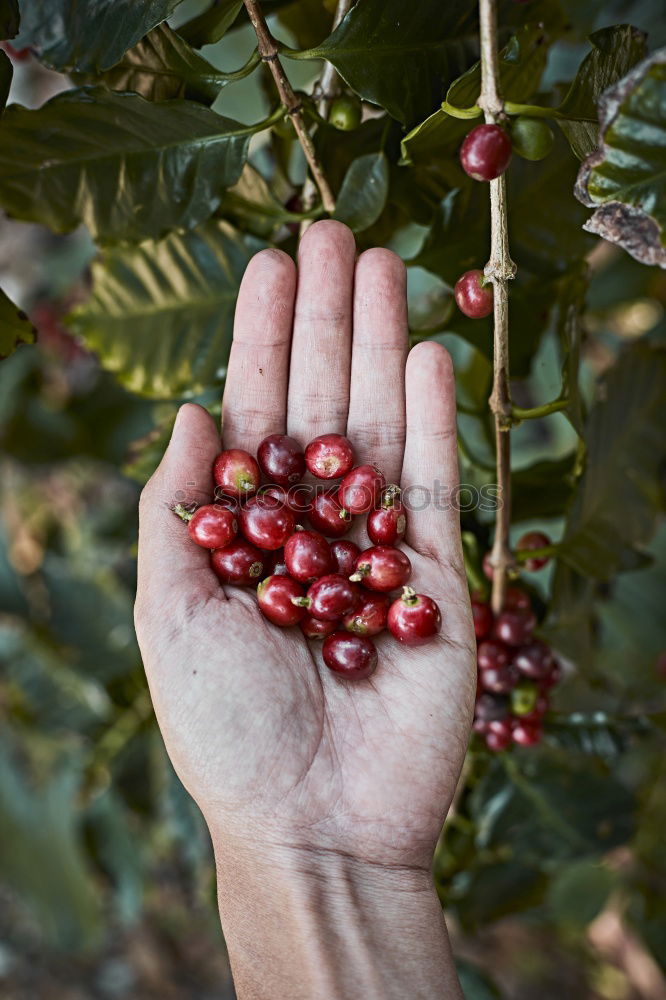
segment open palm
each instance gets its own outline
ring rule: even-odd
[[[407,649],[385,634],[376,638],[380,663],[373,677],[359,682],[342,681],[323,666],[320,643],[306,641],[298,629],[280,630],[261,617],[253,591],[222,587],[210,568],[208,553],[191,544],[183,525],[168,509],[175,496],[204,503],[212,494],[211,462],[221,448],[217,427],[204,409],[191,404],[181,408],[169,448],[142,496],[137,609],[137,631],[159,724],[176,771],[210,823],[231,837],[336,851],[370,862],[427,867],[457,780],[468,739],[475,689],[475,646],[461,553],[458,512],[446,499],[457,482],[454,385],[449,355],[436,343],[420,344],[407,356],[405,276],[401,260],[387,250],[368,250],[356,260],[353,236],[344,226],[329,220],[312,225],[301,242],[298,267],[280,250],[264,250],[250,261],[240,290],[223,407],[223,446],[254,450],[267,433],[286,432],[304,444],[323,432],[348,433],[360,462],[376,462],[390,481],[410,488],[414,504],[404,547],[412,562],[416,590],[433,596],[442,610],[442,634],[422,647]],[[354,540],[369,544],[360,518]]]

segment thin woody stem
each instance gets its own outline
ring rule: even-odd
[[[495,421],[496,471],[501,500],[497,513],[494,542],[491,554],[491,563],[493,567],[492,606],[496,614],[502,609],[506,593],[508,570],[515,564],[509,544],[511,513],[511,455],[510,434],[512,411],[509,376],[508,282],[515,276],[516,268],[509,251],[505,177],[501,176],[490,182],[491,226],[490,258],[483,273],[494,285],[494,374],[492,391],[489,402]],[[496,123],[504,110],[500,89],[496,0],[479,0],[481,60],[481,91],[478,102],[487,123]]]
[[[339,88],[339,76],[332,63],[325,61],[322,71],[313,91],[318,113],[323,119],[327,119],[333,98],[337,95]],[[302,207],[304,211],[309,211],[314,205],[316,194],[316,187],[311,177],[307,176],[301,194]],[[338,0],[332,26],[334,30],[349,10],[353,0]],[[312,223],[312,219],[305,219],[301,222],[300,231],[301,236]]]
[[[260,6],[257,0],[243,0],[257,38],[258,48],[261,58],[268,66],[273,77],[281,102],[291,119],[311,172],[320,194],[323,207],[329,214],[335,210],[335,199],[316,154],[312,141],[301,114],[301,103],[295,94],[280,62],[277,44],[271,34]]]

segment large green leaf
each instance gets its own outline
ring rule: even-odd
[[[586,205],[596,209],[584,228],[621,246],[641,262],[666,266],[666,50],[662,49],[640,64],[619,82],[604,93],[599,104],[601,147],[587,158],[581,166],[576,186],[576,196]]]
[[[0,0],[0,37],[3,39],[11,39],[15,37],[19,30],[19,24],[20,18],[18,0]]]
[[[355,232],[363,231],[375,223],[383,211],[388,193],[389,175],[387,156],[382,152],[364,155],[353,161],[346,174],[337,199],[334,218],[346,224]]]
[[[177,28],[177,31],[188,43],[196,48],[219,41],[234,22],[243,5],[242,0],[216,0],[209,8]]]
[[[165,23],[156,27],[134,46],[126,51],[120,61],[103,73],[75,75],[77,82],[101,83],[113,91],[133,91],[152,101],[163,101],[178,98],[183,98],[211,105],[227,81],[226,75],[193,50],[184,40]]]
[[[98,241],[138,240],[160,236],[174,227],[192,228],[210,216],[218,206],[223,190],[237,181],[245,161],[251,130],[196,104],[182,100],[153,104],[134,94],[115,94],[103,88],[83,88],[58,95],[38,110],[29,110],[18,105],[9,107],[0,123],[0,202],[14,217],[43,223],[58,232],[67,232],[84,222]]]
[[[31,47],[46,64],[58,70],[74,69],[84,71],[108,69],[119,61],[125,51],[133,46],[155,26],[165,20],[182,0],[54,0],[23,0],[21,12],[21,28],[16,44],[16,48]]]
[[[11,354],[20,343],[28,344],[34,343],[36,336],[36,331],[26,315],[12,302],[0,288],[0,359],[5,358]]]
[[[654,530],[660,495],[658,471],[664,456],[663,431],[666,415],[663,404],[666,397],[666,352],[638,343],[621,355],[602,383],[599,400],[592,410],[586,427],[587,457],[585,471],[570,510],[559,556],[580,573],[599,579],[608,579],[619,571],[638,567],[644,562],[644,557],[637,547],[649,540]]]
[[[524,520],[557,517],[562,515],[570,500],[573,486],[572,473],[575,461],[575,455],[570,455],[560,459],[545,459],[512,473],[512,521],[517,522]]]
[[[583,61],[558,111],[565,119],[559,123],[575,154],[581,159],[590,154],[598,145],[597,106],[600,97],[605,90],[622,77],[638,62],[646,56],[645,34],[630,25],[618,25],[601,29],[589,37],[593,49]]]
[[[302,58],[323,58],[329,60],[352,89],[362,97],[383,107],[404,125],[409,125],[425,117],[443,94],[444,87],[468,66],[477,39],[476,4],[468,0],[449,0],[448,4],[435,0],[422,0],[418,3],[405,4],[404,0],[359,0],[329,37],[318,46],[297,55]]]
[[[185,234],[172,234],[159,242],[147,241],[137,247],[109,249],[93,266],[93,290],[89,301],[75,310],[69,323],[99,355],[104,366],[117,373],[121,381],[135,392],[157,397],[176,397],[196,393],[222,381],[231,340],[233,313],[239,283],[249,258],[263,244],[249,237],[243,237],[226,222],[213,221]]]

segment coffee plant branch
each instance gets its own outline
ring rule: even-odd
[[[494,285],[493,386],[489,404],[494,416],[495,426],[497,483],[500,488],[501,504],[497,511],[494,542],[491,554],[491,563],[493,567],[492,602],[493,612],[498,613],[503,606],[507,584],[507,575],[514,562],[509,543],[511,512],[511,452],[510,435],[512,411],[509,376],[508,282],[515,277],[516,267],[509,253],[505,178],[503,174],[490,182],[491,232],[491,245],[490,258],[484,270],[485,275]],[[503,113],[503,104],[499,86],[499,60],[497,42],[497,17],[496,0],[479,0],[481,75],[481,90],[477,105],[483,110],[486,123],[497,123]]]
[[[282,105],[291,119],[302,149],[321,197],[322,205],[326,212],[333,213],[335,206],[335,199],[316,154],[312,140],[306,127],[301,112],[301,103],[295,94],[280,62],[277,45],[271,34],[260,6],[257,0],[243,0],[257,38],[258,48],[262,61],[266,62],[273,77]]]
[[[331,101],[337,94],[339,77],[336,70],[332,63],[325,61],[321,74],[315,86],[313,94],[315,98],[318,113],[324,120],[328,117]],[[301,197],[303,211],[308,211],[313,207],[316,193],[316,188],[312,178],[308,176],[303,187]],[[349,10],[352,0],[338,0],[333,21],[332,30],[334,30]],[[311,225],[313,220],[305,219],[301,222],[300,235]]]

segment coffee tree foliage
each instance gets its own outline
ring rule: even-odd
[[[131,624],[136,491],[158,461],[180,401],[194,397],[215,410],[223,384],[237,287],[250,255],[270,244],[294,253],[300,221],[326,215],[317,200],[307,210],[299,198],[306,173],[300,148],[261,61],[240,0],[180,4],[178,0],[1,0],[0,25],[11,44],[67,77],[68,88],[37,109],[8,104],[0,121],[0,205],[11,218],[95,242],[65,322],[75,341],[60,333],[36,349],[33,325],[3,292],[0,303],[5,548],[0,556],[1,626],[0,864],[3,877],[36,913],[48,939],[72,949],[102,940],[105,925],[135,922],[157,866],[176,856],[196,886],[210,885],[211,857],[199,817],[169,768],[151,712]],[[665,266],[666,54],[658,48],[659,4],[500,0],[501,85],[509,115],[545,116],[557,135],[553,151],[539,163],[514,157],[507,174],[511,254],[519,267],[509,295],[513,399],[525,409],[557,401],[552,414],[514,427],[513,518],[516,533],[544,526],[556,543],[556,560],[545,574],[523,576],[540,610],[540,632],[561,653],[567,668],[541,747],[491,757],[472,741],[464,785],[437,852],[437,876],[443,903],[465,935],[512,915],[571,940],[613,899],[658,962],[664,959],[663,766],[663,682],[656,663],[663,648],[663,532],[655,534],[662,500]],[[337,204],[334,216],[353,227],[359,247],[391,245],[408,266],[411,338],[441,340],[457,363],[461,475],[471,501],[461,513],[471,587],[485,586],[479,562],[492,536],[492,515],[474,504],[475,491],[494,480],[490,394],[492,319],[468,320],[454,307],[451,288],[463,270],[485,265],[489,242],[488,188],[462,173],[456,151],[479,116],[478,12],[474,0],[358,0],[334,31],[331,0],[265,1],[287,74],[310,91],[325,59],[334,64],[346,92],[364,101],[364,121],[349,132],[334,128],[304,96],[304,115]],[[253,121],[238,121],[230,112],[235,88],[252,88]],[[469,997],[496,995],[473,967],[461,967]],[[0,52],[0,96],[7,98],[13,64]],[[581,950],[582,976],[594,961]]]

